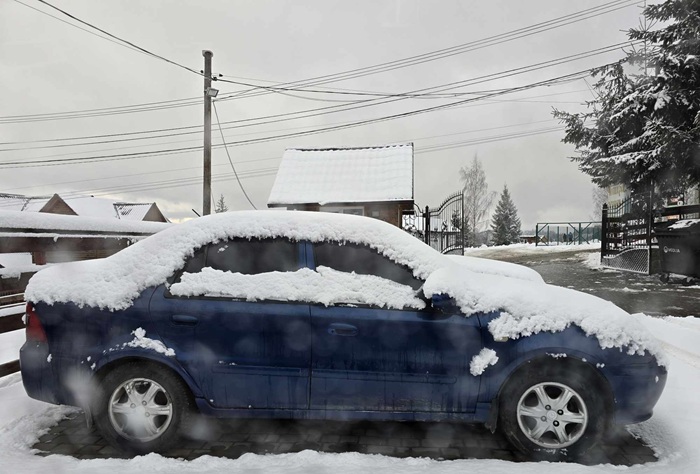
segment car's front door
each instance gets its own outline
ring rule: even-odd
[[[409,302],[403,308],[396,308],[396,300],[390,305],[360,304],[350,296],[347,301],[329,305],[311,304],[312,338],[311,409],[413,412],[452,412],[467,413],[474,412],[480,379],[469,373],[470,360],[483,348],[478,318],[467,318],[459,314],[444,314],[431,309],[428,301],[422,309]],[[409,270],[366,247],[323,243],[313,245],[309,252],[316,269],[330,268],[341,272],[374,275],[382,280],[374,280],[379,288],[384,279],[417,290],[422,282],[414,278]]]
[[[309,371],[311,350],[309,304],[302,302],[279,301],[274,291],[267,291],[267,297],[252,297],[256,283],[250,287],[250,293],[230,281],[249,281],[251,276],[264,279],[275,272],[295,272],[303,263],[304,245],[281,239],[257,240],[235,239],[204,247],[188,262],[182,275],[178,275],[169,291],[163,288],[156,292],[151,304],[152,315],[162,321],[159,332],[165,344],[175,349],[176,356],[194,378],[212,406],[224,408],[307,409],[308,405]]]

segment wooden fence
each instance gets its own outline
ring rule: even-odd
[[[37,213],[5,213],[0,212],[0,253],[31,252],[33,263],[42,265],[48,262],[56,262],[103,257],[113,254],[137,241],[166,228],[166,224],[147,222],[139,223],[89,219],[76,216],[46,215],[36,220]],[[16,331],[24,328],[24,290],[29,279],[34,271],[19,274],[19,278],[2,278],[0,282],[0,334]],[[18,359],[8,362],[0,361],[0,377],[19,371],[20,365]]]
[[[0,334],[16,331],[24,329],[25,325],[23,320],[24,312],[24,294],[19,294],[9,295],[0,297]],[[0,378],[19,371],[20,367],[19,360],[13,360],[8,362],[0,364]]]

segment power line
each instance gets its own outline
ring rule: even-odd
[[[142,53],[139,50],[131,47],[107,37],[102,36],[94,32],[87,29],[74,24],[62,19],[47,12],[41,10],[18,0],[14,0],[15,2],[33,10],[42,14],[48,16],[68,25],[81,30],[95,36],[118,45],[137,52]]]
[[[188,67],[150,51],[122,38],[112,34],[86,21],[82,20],[44,0],[35,0],[59,12],[68,17],[102,33],[116,40],[126,44],[144,53],[178,67],[200,76],[202,75],[200,72],[192,68]]]
[[[415,95],[429,91],[442,91],[469,86],[526,73],[590,57],[615,51],[621,47],[632,43],[624,42],[551,60],[541,62],[521,67],[468,79],[411,91],[407,94]],[[240,124],[235,126],[224,127],[224,129],[232,129],[263,125],[324,115],[353,110],[405,100],[407,93],[389,95],[385,98],[361,100],[351,104],[344,104],[340,106],[329,106],[288,113],[270,115],[263,117],[245,119],[227,122],[222,124]],[[177,132],[150,137],[137,137],[64,145],[59,144],[28,148],[28,149],[57,148],[69,146],[82,146],[95,144],[142,140],[201,133],[201,130],[188,132]],[[8,148],[0,151],[15,151],[27,148]],[[180,127],[170,130],[185,129],[191,129],[198,126]],[[269,118],[277,118],[265,122],[261,121]],[[124,134],[110,134],[109,136],[121,136]],[[484,94],[478,97],[485,97],[490,94]],[[500,92],[508,89],[499,89]],[[137,133],[149,133],[147,132],[133,132]]]
[[[322,78],[337,77],[361,71],[372,70],[379,67],[390,66],[406,67],[406,61],[422,58],[421,62],[428,60],[440,59],[442,56],[435,58],[434,55],[449,52],[451,55],[475,50],[519,38],[523,36],[510,36],[528,32],[527,36],[594,17],[639,3],[635,0],[617,0],[611,2],[533,25],[483,39],[390,62],[318,77],[296,82],[307,82]],[[199,102],[186,102],[159,107],[151,107],[90,114],[84,113],[89,111],[80,111],[49,114],[37,114],[26,116],[14,116],[0,117],[0,123],[35,122],[49,120],[61,120],[147,111],[194,105]],[[398,96],[398,94],[388,94],[358,91],[313,90],[298,88],[261,85],[223,79],[218,80],[251,87],[255,89],[263,89],[269,92],[291,91],[312,92],[324,94],[332,94],[381,97]],[[117,37],[58,8],[43,0],[37,0],[84,24],[104,33],[129,45],[131,49],[141,52],[165,61],[200,75],[197,71],[149,51],[121,38]],[[442,97],[434,94],[424,94],[414,98],[454,98],[457,94],[450,94]],[[76,26],[47,13],[16,0],[14,1],[71,25]],[[239,97],[251,91],[243,91],[221,100],[227,100]],[[177,99],[169,102],[190,101],[194,99]],[[540,31],[530,31],[552,25],[556,25]],[[93,109],[98,110],[122,109],[122,107],[111,108]],[[574,21],[563,22],[561,21],[579,18]],[[132,107],[139,107],[146,104],[138,104]],[[498,39],[502,40],[495,43],[490,43]],[[409,94],[403,94],[407,97],[413,97]],[[94,34],[88,30],[84,31]],[[616,7],[611,10],[606,9]],[[300,98],[309,98],[296,96]]]
[[[570,74],[509,89],[501,92],[440,105],[376,118],[352,122],[342,125],[330,126],[302,132],[282,134],[233,142],[227,145],[234,146],[240,146],[273,141],[287,138],[311,135],[382,122],[445,109],[493,97],[530,89],[536,87],[555,84],[559,82],[584,77],[589,74],[588,70]],[[124,159],[153,156],[198,150],[202,147],[182,147],[171,149],[155,150],[146,152],[96,156],[62,159],[49,159],[0,162],[0,168],[17,168],[66,164],[73,162],[89,162],[116,159]]]
[[[499,44],[564,26],[639,4],[639,0],[616,0],[604,4],[525,27],[467,43],[406,58],[350,70],[338,73],[324,75],[297,81],[289,82],[276,86],[267,86],[259,84],[247,84],[243,82],[219,78],[219,81],[249,86],[252,88],[238,93],[239,98],[244,95],[247,97],[281,91],[304,91],[303,87],[342,81],[414,65]]]
[[[198,128],[196,132],[178,133],[131,139],[121,139],[72,144],[68,144],[60,146],[45,146],[33,147],[11,148],[0,149],[0,152],[5,151],[16,151],[68,147],[141,140],[153,139],[202,133],[200,124],[195,126],[190,126],[122,133],[109,134],[75,137],[70,137],[22,141],[8,142],[0,142],[0,145],[18,145],[40,143],[61,142],[75,140],[84,140],[96,138],[109,138],[119,136],[127,136],[160,132],[165,131],[173,131]],[[535,96],[525,97],[520,100],[514,99],[507,100],[504,102],[535,102],[528,99],[531,99],[584,92],[588,89],[547,94],[543,94]],[[322,108],[309,109],[293,112],[257,117],[257,119],[273,118],[329,109],[327,107],[320,107]],[[231,121],[225,121],[221,124],[239,123],[248,120],[253,120],[255,119],[247,119]],[[479,93],[495,92],[495,90],[490,91],[482,91]],[[545,103],[560,103],[553,101],[548,101]]]
[[[71,197],[78,197],[86,194],[95,195],[105,195],[123,192],[133,192],[148,191],[193,185],[199,185],[201,177],[186,177],[164,180],[160,180],[143,183],[138,183],[100,188],[91,188],[71,193],[65,193],[64,196]],[[471,146],[528,137],[563,130],[565,127],[551,127],[507,134],[495,135],[457,142],[439,144],[418,149],[415,154],[427,154],[462,147]],[[213,182],[226,181],[268,176],[276,174],[278,167],[269,167],[236,173],[224,173],[214,177]]]
[[[237,180],[241,190],[249,203],[253,208],[257,210],[256,206],[253,203],[244,188],[239,178],[232,160],[227,146],[226,145],[225,138],[221,126],[215,101],[211,101],[213,106],[217,121],[217,125],[219,129],[223,143],[224,148],[230,164],[232,168]]]

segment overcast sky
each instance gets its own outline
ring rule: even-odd
[[[213,71],[232,81],[268,86],[348,71],[471,43],[479,48],[414,65],[315,86],[313,90],[358,91],[398,94],[486,76],[615,45],[627,40],[624,30],[639,25],[641,3],[598,0],[381,1],[151,0],[50,0],[52,4],[81,19],[159,55],[196,70],[203,69],[202,49],[213,50]],[[111,156],[201,146],[201,127],[156,133],[170,136],[152,139],[153,133],[76,140],[80,137],[121,134],[202,125],[202,78],[192,72],[98,37],[63,22],[84,26],[35,0],[0,0],[0,151],[0,162],[23,162],[22,168],[0,167],[0,191],[33,195],[83,193],[129,201],[156,201],[167,216],[176,220],[194,215],[191,208],[201,211],[201,149],[157,156]],[[231,157],[255,206],[264,209],[280,159],[286,147],[366,146],[408,141],[415,142],[415,198],[420,207],[437,205],[448,194],[460,188],[458,170],[477,155],[484,165],[490,189],[500,192],[507,183],[526,229],[540,222],[588,220],[592,216],[591,181],[568,159],[574,148],[560,142],[563,136],[551,114],[553,107],[576,112],[593,96],[584,79],[579,80],[482,99],[452,108],[330,132],[229,147]],[[624,53],[618,50],[581,59],[452,90],[461,96],[408,98],[384,104],[385,98],[303,92],[232,95],[249,87],[229,83],[215,82],[223,100],[215,104],[222,122],[248,120],[223,126],[227,143],[293,133],[423,109],[567,75],[619,59]],[[223,147],[213,150],[214,196],[224,195],[230,209],[250,209],[234,178]],[[550,24],[554,28],[496,44],[475,42],[609,3],[617,6],[575,18]],[[109,156],[109,160],[45,166],[26,167],[27,161]],[[114,107],[176,100],[157,110],[115,114]],[[88,110],[105,109],[85,118],[26,116]],[[308,118],[289,115],[273,119],[249,120],[331,106]],[[371,99],[359,109],[342,111],[355,101]],[[215,126],[214,145],[222,142]],[[75,146],[98,140],[110,143]]]

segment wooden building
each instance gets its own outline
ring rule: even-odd
[[[343,213],[374,217],[400,227],[402,213],[414,209],[414,168],[413,143],[384,146],[347,148],[314,148],[308,149],[290,148],[285,151],[267,204],[269,208],[283,207],[290,210],[300,210]]]

